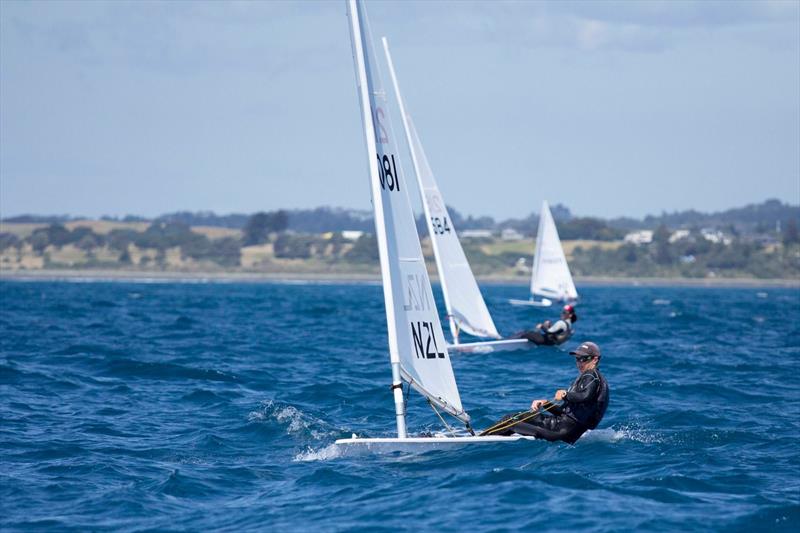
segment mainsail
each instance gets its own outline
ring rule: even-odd
[[[407,112],[402,98],[386,38],[383,38],[383,44],[391,77],[393,82],[420,191],[443,293],[453,339],[457,343],[460,330],[474,336],[500,338],[460,243],[454,226],[436,182],[411,118]]]
[[[547,201],[543,201],[539,222],[531,283],[531,294],[561,300],[573,300],[579,298],[563,251],[554,220],[550,211]]]
[[[394,393],[399,437],[405,437],[404,403],[400,386],[401,377],[435,405],[465,422],[469,422],[469,416],[463,409],[434,300],[408,196],[408,186],[404,178],[388,110],[386,95],[381,82],[364,5],[359,0],[348,0],[348,10],[360,105],[367,149],[370,184],[382,275]]]

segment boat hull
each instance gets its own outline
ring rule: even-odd
[[[467,446],[506,444],[537,440],[533,437],[513,435],[511,436],[460,436],[454,437],[442,436],[398,438],[360,438],[356,437],[336,440],[335,443],[343,455],[365,453],[381,454],[402,452],[419,453],[434,450],[448,450],[461,448]]]
[[[458,344],[447,344],[448,352],[452,354],[461,353],[467,353],[480,354],[504,351],[527,350],[533,349],[537,346],[526,339],[504,339],[500,340],[486,341]]]
[[[510,299],[508,300],[510,304],[516,306],[539,307],[548,307],[552,306],[553,301],[546,298],[544,298],[540,301],[529,299],[528,300]]]

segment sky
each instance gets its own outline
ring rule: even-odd
[[[545,199],[585,216],[638,216],[685,209],[716,211],[774,198],[800,204],[800,1],[721,2],[651,1],[632,2],[367,2],[373,37],[388,36],[402,92],[446,202],[465,214],[503,218],[528,216]],[[307,2],[24,2],[0,1],[0,214],[155,215],[182,210],[224,213],[323,206],[370,209],[365,150],[344,1]],[[407,181],[414,178],[405,145],[401,144]],[[384,86],[390,87],[388,72],[382,67]],[[394,110],[394,130],[403,128]]]

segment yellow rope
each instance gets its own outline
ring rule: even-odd
[[[546,402],[538,411],[528,411],[521,413],[527,415],[522,418],[516,418],[519,414],[509,419],[500,421],[494,425],[480,433],[480,436],[485,436],[493,433],[498,432],[530,419],[544,411],[548,411],[558,405],[551,402]]]

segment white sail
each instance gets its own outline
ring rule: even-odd
[[[382,39],[391,78],[393,82],[418,183],[422,196],[422,201],[442,288],[453,338],[456,343],[460,330],[474,336],[500,338],[460,243],[454,226],[436,182],[411,118],[406,110],[394,69],[386,38]]]
[[[531,284],[531,294],[561,300],[573,300],[579,298],[571,275],[548,203],[544,200],[540,214]]]
[[[469,422],[469,416],[463,409],[434,300],[408,196],[408,185],[404,178],[388,110],[386,95],[381,82],[367,19],[362,3],[356,0],[348,0],[348,9],[360,104],[367,148],[370,184],[382,275],[395,400],[398,422],[398,437],[405,437],[405,431],[402,392],[398,389],[400,376],[434,404],[465,422]]]

